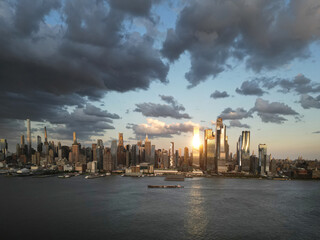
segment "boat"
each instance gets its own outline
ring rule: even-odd
[[[89,175],[84,178],[86,179],[92,179],[102,177],[99,175]]]
[[[148,188],[185,188],[183,186],[179,185],[148,185]]]

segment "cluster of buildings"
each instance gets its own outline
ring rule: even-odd
[[[63,171],[96,172],[107,172],[124,171],[132,173],[145,169],[147,171],[153,171],[153,169],[171,170],[175,170],[183,172],[189,172],[197,170],[210,175],[229,173],[241,173],[267,176],[287,173],[288,171],[297,168],[290,168],[281,160],[277,160],[267,154],[267,144],[258,144],[258,156],[250,153],[250,131],[242,131],[238,141],[235,155],[229,152],[227,129],[223,122],[222,118],[218,118],[215,125],[215,129],[204,129],[204,140],[202,145],[200,142],[199,131],[199,127],[194,127],[193,146],[191,150],[188,147],[176,149],[174,142],[170,142],[169,149],[158,149],[152,144],[147,135],[144,141],[140,140],[136,144],[128,145],[124,144],[123,134],[119,133],[118,140],[113,140],[110,147],[103,146],[103,140],[99,139],[89,147],[84,147],[77,141],[76,132],[73,133],[73,141],[72,146],[62,146],[60,142],[48,141],[48,137],[46,127],[44,127],[44,142],[42,142],[41,136],[37,136],[37,144],[36,149],[32,148],[31,139],[31,122],[27,118],[27,142],[22,134],[20,144],[16,144],[16,153],[8,157],[8,145],[6,139],[0,139],[0,161],[13,164],[17,164],[21,166],[31,165],[30,167],[36,169],[40,167],[45,168],[53,168]],[[307,166],[306,169],[310,174],[310,170],[317,170],[320,166],[318,161],[314,161],[313,168]],[[303,173],[297,170],[295,174]],[[295,166],[291,162],[290,167]],[[311,164],[311,160],[306,162]]]

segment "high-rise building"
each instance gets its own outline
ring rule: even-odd
[[[46,127],[44,127],[45,141],[46,144],[48,141],[47,136],[47,132]]]
[[[41,137],[39,136],[37,136],[37,151],[41,153],[42,151],[42,144]]]
[[[216,157],[215,135],[212,129],[206,129],[204,132],[204,168],[209,172],[216,172],[217,168]]]
[[[242,135],[239,137],[242,139],[238,140],[241,142],[239,143],[240,149],[240,160],[241,166],[240,170],[242,171],[249,172],[250,170],[250,131],[242,131]]]
[[[118,146],[124,146],[123,137],[123,133],[119,133],[119,142]]]
[[[200,167],[200,157],[199,150],[200,144],[199,131],[199,127],[196,127],[196,125],[193,129],[193,143],[192,160],[192,164],[194,168],[199,169]]]
[[[111,147],[111,153],[113,165],[113,168],[116,169],[117,167],[117,140],[112,140]]]
[[[97,144],[92,144],[92,151],[93,161],[97,161]]]
[[[218,118],[216,122],[216,151],[217,167],[217,171],[220,172],[227,172],[226,157],[226,127],[223,123],[222,118]]]
[[[73,132],[73,144],[77,144],[76,132]]]
[[[175,158],[174,162],[175,160],[175,165],[176,167],[180,167],[179,159],[179,157],[180,159],[179,150],[177,150],[175,152]],[[180,150],[181,151],[181,148]]]
[[[28,155],[31,155],[31,124],[30,119],[27,119],[27,134],[28,150]]]
[[[151,148],[151,160],[150,162],[153,166],[155,163],[155,145],[152,145]]]
[[[21,135],[21,143],[20,144],[22,149],[24,147],[25,143],[24,135]]]
[[[259,157],[259,171],[261,175],[265,175],[270,171],[269,169],[270,163],[270,159],[268,155],[267,154],[267,145],[265,144],[260,144],[258,145]]]
[[[46,157],[49,153],[49,145],[47,135],[47,131],[45,126],[44,129],[44,134],[45,140],[43,146],[43,152],[45,156],[46,154]]]
[[[20,144],[19,146],[19,144],[16,144],[16,155],[18,158],[21,154]]]
[[[4,160],[6,157],[7,156],[8,144],[6,139],[0,139],[0,153],[1,153],[3,157],[4,158],[0,160]]]
[[[97,141],[96,150],[97,166],[98,169],[101,170],[103,169],[103,158],[104,148],[102,139],[98,139]]]
[[[149,135],[146,135],[145,142],[145,161],[149,163],[151,162],[151,141],[149,141],[148,136]]]
[[[76,134],[77,133],[73,132],[73,141],[74,141],[72,145],[72,161],[70,162],[77,163],[78,163],[80,159],[80,147],[78,143],[77,142],[76,138]]]
[[[184,150],[184,165],[188,166],[189,164],[189,151],[188,147],[185,147]]]
[[[111,152],[111,149],[106,147],[104,150],[103,157],[103,170],[107,172],[111,172],[113,169],[113,164]]]
[[[170,142],[169,156],[170,158],[170,168],[174,168],[176,167],[174,155],[174,142]]]

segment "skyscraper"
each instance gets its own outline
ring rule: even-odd
[[[119,133],[119,142],[118,146],[124,146],[123,137],[123,133]]]
[[[113,169],[114,168],[113,165],[112,157],[110,148],[105,147],[107,148],[104,149],[103,158],[103,170],[107,172],[111,172]]]
[[[25,142],[24,135],[21,135],[21,144],[20,142],[21,148],[24,148]]]
[[[269,171],[269,164],[270,160],[268,156],[267,155],[267,145],[265,144],[260,144],[258,145],[259,157],[259,171],[261,175],[264,175],[268,173]]]
[[[6,158],[8,146],[7,140],[5,139],[0,139],[0,152],[3,156],[3,159],[0,160],[2,160]]]
[[[77,132],[73,132],[73,144],[77,144],[76,133]]]
[[[31,155],[31,124],[30,119],[27,119],[27,134],[28,150],[28,155]]]
[[[240,135],[237,143],[237,159],[239,170],[240,172],[241,170],[242,165],[241,158],[242,142],[242,135]]]
[[[41,137],[39,136],[37,136],[37,150],[40,154],[42,151],[42,146]]]
[[[215,139],[215,135],[212,129],[206,129],[204,132],[204,168],[209,172],[216,172],[217,167],[216,158],[216,152]]]
[[[170,168],[172,168],[176,167],[174,156],[174,142],[170,142],[169,157],[170,155]]]
[[[241,153],[240,151],[241,159],[241,171],[249,172],[250,170],[250,131],[242,131],[241,142]]]
[[[194,127],[193,130],[194,130],[193,137],[193,141],[192,162],[193,167],[199,169],[200,167],[200,161],[199,150],[200,144],[199,131],[199,127]]]
[[[103,158],[104,148],[102,139],[98,139],[97,142],[96,150],[97,158],[97,166],[99,170],[102,170],[103,168]]]
[[[154,165],[155,163],[155,145],[152,145],[151,148],[151,159],[150,163]]]
[[[45,143],[49,142],[47,140],[47,132],[46,127],[44,127],[45,141]]]
[[[73,132],[73,137],[72,152],[72,160],[71,162],[78,163],[80,158],[80,147],[78,143],[77,142],[76,136],[76,132]],[[68,160],[70,161],[70,159]]]
[[[145,161],[149,163],[150,163],[151,159],[151,141],[149,141],[148,136],[149,135],[146,135],[145,142]]]
[[[113,168],[116,169],[117,167],[117,140],[112,140],[111,147],[111,153],[113,165]]]
[[[189,164],[188,160],[189,162],[189,151],[188,147],[185,147],[184,150],[184,161],[183,165],[188,166]]]
[[[225,172],[227,171],[226,160],[226,147],[225,149],[226,143],[226,127],[223,123],[222,118],[218,118],[216,122],[216,151],[217,167],[217,171],[220,172]]]
[[[43,153],[46,155],[50,154],[49,153],[49,145],[47,137],[47,131],[45,126],[44,128],[44,135],[45,139],[43,147]],[[70,162],[70,159],[69,160]]]

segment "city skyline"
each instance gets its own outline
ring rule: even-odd
[[[3,22],[0,29],[4,34],[0,36],[0,73],[2,89],[1,101],[0,138],[7,139],[10,151],[15,152],[15,147],[23,133],[26,144],[28,140],[26,118],[31,120],[32,146],[36,147],[37,135],[44,139],[42,127],[47,126],[49,139],[70,146],[73,142],[72,133],[77,132],[78,142],[88,146],[100,139],[109,145],[122,132],[126,143],[134,144],[146,135],[159,148],[170,149],[170,143],[174,141],[174,150],[187,146],[192,153],[193,132],[194,126],[200,127],[200,143],[204,144],[204,129],[214,129],[216,118],[221,117],[226,125],[230,152],[235,153],[241,131],[250,131],[250,151],[257,153],[259,144],[267,144],[269,153],[278,158],[297,159],[300,155],[307,159],[320,159],[320,83],[318,71],[320,60],[319,31],[320,13],[317,9],[318,1],[257,1],[248,3],[232,1],[221,3],[214,1],[166,2],[142,1],[138,8],[128,2],[122,5],[112,1],[91,2],[59,1],[31,4],[26,1],[1,1],[0,16]],[[29,9],[34,9],[33,18],[27,18]],[[218,13],[229,16],[228,20],[220,18]],[[256,27],[249,24],[257,16]]]

